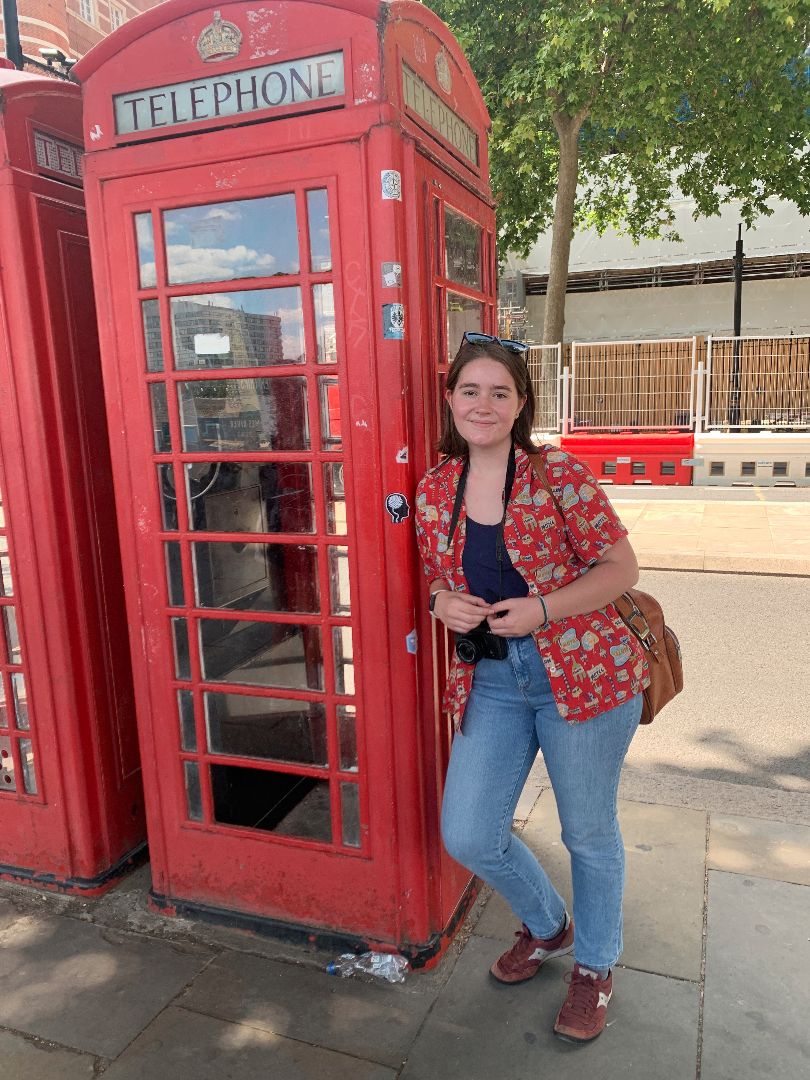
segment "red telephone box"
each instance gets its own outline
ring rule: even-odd
[[[74,70],[84,88],[88,199],[137,695],[155,902],[169,911],[210,911],[313,939],[322,931],[401,948],[422,964],[436,954],[472,892],[469,875],[442,852],[437,819],[451,733],[437,703],[445,656],[431,621],[410,518],[414,485],[434,456],[443,374],[463,329],[495,327],[494,211],[488,187],[487,112],[471,71],[446,27],[420,4],[356,0],[210,5],[197,0],[170,0],[127,24],[95,48]]]
[[[82,186],[81,103],[78,87],[8,69],[0,72],[0,876],[45,887],[96,894],[112,883],[143,846],[145,830],[134,704]]]

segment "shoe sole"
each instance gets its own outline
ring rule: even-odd
[[[576,1045],[584,1045],[594,1041],[603,1033],[604,1029],[603,1029],[594,1035],[586,1038],[579,1038],[554,1030],[553,1033],[556,1037],[562,1041]]]
[[[535,977],[545,964],[550,960],[557,957],[569,955],[574,951],[574,943],[565,948],[549,952],[537,966],[535,970],[529,974],[518,978],[505,979],[496,973],[497,962],[490,968],[489,973],[496,983],[500,985],[516,985],[520,983],[528,981]]]

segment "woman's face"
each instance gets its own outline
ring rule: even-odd
[[[470,448],[492,449],[511,442],[512,427],[527,398],[519,396],[512,376],[503,364],[486,356],[471,361],[465,365],[453,391],[445,390],[445,396],[451,409],[456,428],[460,436],[465,439]]]

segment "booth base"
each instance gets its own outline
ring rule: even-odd
[[[690,486],[692,482],[692,464],[695,436],[690,432],[673,431],[658,433],[596,433],[563,435],[560,447],[583,461],[602,484],[650,485],[659,486]]]
[[[427,942],[418,944],[404,943],[397,946],[328,928],[321,928],[169,897],[150,890],[147,902],[151,909],[167,917],[185,917],[224,927],[237,929],[313,950],[337,955],[348,952],[358,954],[367,951],[397,952],[408,960],[412,970],[429,970],[440,961],[460,925],[469,912],[478,894],[481,882],[476,878],[470,881],[452,916],[443,930],[433,935]]]
[[[71,895],[79,895],[85,897],[96,897],[101,896],[117,884],[120,880],[146,861],[148,854],[148,847],[145,841],[126,854],[112,866],[102,873],[92,878],[70,877],[61,878],[54,874],[38,872],[31,869],[0,864],[0,879],[19,885]]]

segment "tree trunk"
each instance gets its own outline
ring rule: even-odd
[[[555,344],[562,342],[565,318],[565,303],[579,163],[578,135],[585,118],[585,113],[572,117],[557,112],[553,118],[560,142],[557,188],[544,322],[543,337],[544,344]]]

